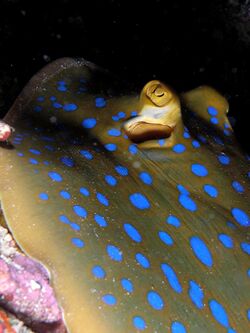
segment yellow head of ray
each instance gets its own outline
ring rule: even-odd
[[[138,116],[128,120],[124,125],[124,129],[129,138],[134,142],[141,143],[150,140],[155,140],[165,138],[174,137],[174,133],[178,125],[182,125],[181,109],[179,97],[172,88],[157,80],[154,80],[147,83],[143,88],[140,95],[139,108]],[[170,142],[175,141],[171,138]]]

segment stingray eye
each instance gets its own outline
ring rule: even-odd
[[[170,100],[172,95],[171,94],[167,89],[167,88],[160,83],[154,83],[147,87],[146,94],[147,96],[155,105],[160,107],[166,105]]]
[[[154,92],[155,96],[159,97],[163,97],[165,92],[164,91],[162,87],[160,86],[158,86],[155,90]]]

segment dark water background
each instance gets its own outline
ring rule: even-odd
[[[244,149],[250,150],[249,122],[250,106],[250,1],[224,0],[213,1],[141,0],[128,1],[102,0],[96,1],[52,0],[48,1],[0,0],[0,116],[4,115],[28,80],[42,67],[50,61],[63,56],[74,56],[83,57],[88,60],[108,69],[133,85],[141,88],[146,82],[154,78],[160,79],[170,84],[178,91],[185,91],[202,84],[212,85],[228,98],[230,105],[230,115],[236,119],[235,128],[236,134]]]

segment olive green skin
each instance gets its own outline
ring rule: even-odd
[[[189,333],[216,333],[225,332],[231,327],[239,333],[249,332],[247,310],[250,306],[249,291],[249,255],[242,250],[242,243],[248,243],[249,229],[239,224],[232,215],[232,208],[237,207],[249,214],[249,196],[248,163],[235,139],[226,116],[229,104],[220,94],[210,87],[201,87],[180,95],[179,123],[188,127],[191,138],[183,137],[183,127],[171,133],[173,141],[166,139],[162,145],[155,139],[138,143],[136,154],[131,153],[131,141],[123,136],[111,137],[107,132],[113,128],[122,130],[132,111],[141,107],[139,93],[115,92],[116,85],[105,73],[86,61],[65,58],[48,65],[30,81],[3,121],[14,127],[16,131],[9,144],[0,146],[0,199],[5,219],[15,239],[24,252],[40,261],[49,269],[58,300],[64,311],[65,322],[70,333],[116,333],[139,332],[133,322],[136,315],[145,319],[145,332],[170,332],[174,322],[181,322]],[[201,238],[209,249],[213,260],[211,268],[203,264],[195,255],[190,245],[190,239],[195,236]],[[209,305],[212,298],[222,305],[228,315],[229,325],[226,329],[213,317]],[[171,286],[161,269],[162,263],[167,263],[174,269],[183,290],[179,294]],[[196,307],[189,295],[191,280],[195,280],[204,292],[202,310]],[[197,206],[196,212],[183,207],[178,199],[181,194],[176,186],[183,185]],[[141,192],[151,205],[148,209],[139,209],[131,203],[130,195]],[[147,299],[149,291],[157,291],[165,305],[159,310],[153,308]],[[78,106],[75,111],[69,112],[53,107],[50,96],[55,96],[60,104],[72,103]],[[142,237],[140,242],[134,241],[124,230],[124,222],[133,225]],[[198,177],[192,173],[191,166],[196,162],[206,166],[209,174],[205,177]],[[122,261],[113,260],[107,252],[107,245],[114,245],[122,251]],[[207,109],[211,104],[217,109],[219,125],[211,125]],[[203,184],[210,184],[217,187],[219,194],[216,199],[204,193]],[[233,248],[225,248],[217,237],[224,233],[233,239]],[[142,267],[134,257],[139,253],[145,255],[151,264],[148,269]],[[120,282],[123,277],[133,281],[133,293],[125,292]],[[93,268],[96,264],[102,266],[107,274],[101,279],[93,276]],[[142,182],[139,176],[142,171],[152,175],[153,182],[150,186]],[[80,226],[80,231],[59,221],[61,214]],[[158,237],[160,231],[168,233],[174,242],[168,246]],[[232,179],[244,184],[244,193],[237,193],[232,187]],[[166,222],[168,215],[177,216],[181,223],[178,228]],[[94,117],[98,123],[92,128],[83,128],[82,121]],[[117,164],[128,168],[129,176],[123,176],[114,171]],[[112,306],[102,301],[105,294],[115,295],[116,303]],[[218,157],[222,152],[230,157],[230,165],[219,164]],[[102,227],[95,222],[95,213],[105,217],[108,226]],[[207,141],[197,149],[192,144],[200,133]],[[80,217],[72,210],[76,205],[84,207],[88,215]],[[113,187],[107,184],[104,175],[111,175],[117,179],[117,185]],[[95,107],[95,97],[105,97],[106,107]],[[47,174],[52,171],[62,175],[63,181],[53,181]],[[87,91],[78,94],[80,78],[87,81]],[[183,144],[187,149],[180,155],[173,150],[174,144]],[[97,200],[97,193],[102,193],[109,201],[108,207]],[[64,92],[57,89],[60,80],[66,80],[69,88]],[[60,160],[66,156],[74,160],[74,167],[67,166]],[[94,156],[89,161],[79,153],[86,149]],[[71,241],[76,238],[84,241],[84,247],[77,247]],[[67,201],[59,195],[64,190],[70,192],[71,198]],[[117,144],[117,150],[112,152],[104,148],[111,143]],[[90,196],[83,196],[79,190],[82,186],[88,188]],[[122,110],[126,116],[116,121],[112,120]],[[223,140],[223,146],[214,141],[215,134]],[[231,136],[222,134],[226,123]],[[41,200],[40,193],[48,194],[48,200]],[[40,95],[46,99],[40,105],[37,100]],[[41,111],[33,111],[37,105],[43,106]],[[33,154],[30,149],[37,149],[41,154]],[[31,158],[37,159],[37,164],[30,163]],[[17,136],[23,137],[18,144]],[[48,143],[44,137],[53,139]],[[114,91],[108,91],[114,85]]]

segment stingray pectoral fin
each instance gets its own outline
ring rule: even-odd
[[[181,101],[184,106],[193,111],[196,115],[210,123],[217,125],[219,127],[223,128],[225,122],[229,122],[226,116],[229,110],[229,104],[225,97],[223,96],[217,91],[211,87],[207,86],[201,86],[197,88],[182,94],[181,97]]]
[[[218,91],[213,88],[209,86],[201,86],[194,89],[184,93],[181,96],[182,100],[187,106],[191,106],[197,110],[198,113],[202,106],[204,107],[206,106],[208,107],[212,105],[217,108],[217,111],[221,114],[227,114],[229,109],[229,104],[226,98],[219,93]]]
[[[142,108],[138,109],[138,98],[134,94],[106,93],[115,84],[83,60],[61,59],[46,67],[33,78],[3,120],[15,128],[15,134],[9,139],[13,149],[0,148],[0,199],[4,217],[18,244],[24,252],[42,263],[49,269],[58,300],[63,309],[67,328],[70,333],[115,333],[162,332],[167,330],[195,333],[218,333],[223,331],[249,332],[249,321],[245,313],[249,307],[249,277],[246,272],[249,268],[249,248],[246,227],[250,223],[249,202],[249,186],[246,182],[246,175],[250,168],[236,145],[219,146],[213,150],[210,145],[191,146],[191,139],[183,137],[182,117],[178,96],[162,107],[154,104],[147,96],[143,90],[140,101]],[[135,145],[120,133],[124,120],[131,116],[133,110],[138,110],[135,123],[152,121],[148,124],[142,124],[142,129],[153,130],[156,123],[175,128],[168,141],[179,143],[175,150],[160,146],[156,140],[146,142],[151,148],[154,143],[159,149],[141,150],[141,144]],[[221,113],[224,104],[213,99],[214,93],[207,88],[188,93],[185,97],[194,112],[204,112],[204,107],[212,105]],[[155,99],[162,97],[162,85],[155,88],[151,82]],[[233,179],[238,181],[237,190],[242,183],[242,193],[238,193],[231,184]],[[230,165],[221,165],[221,159]]]

